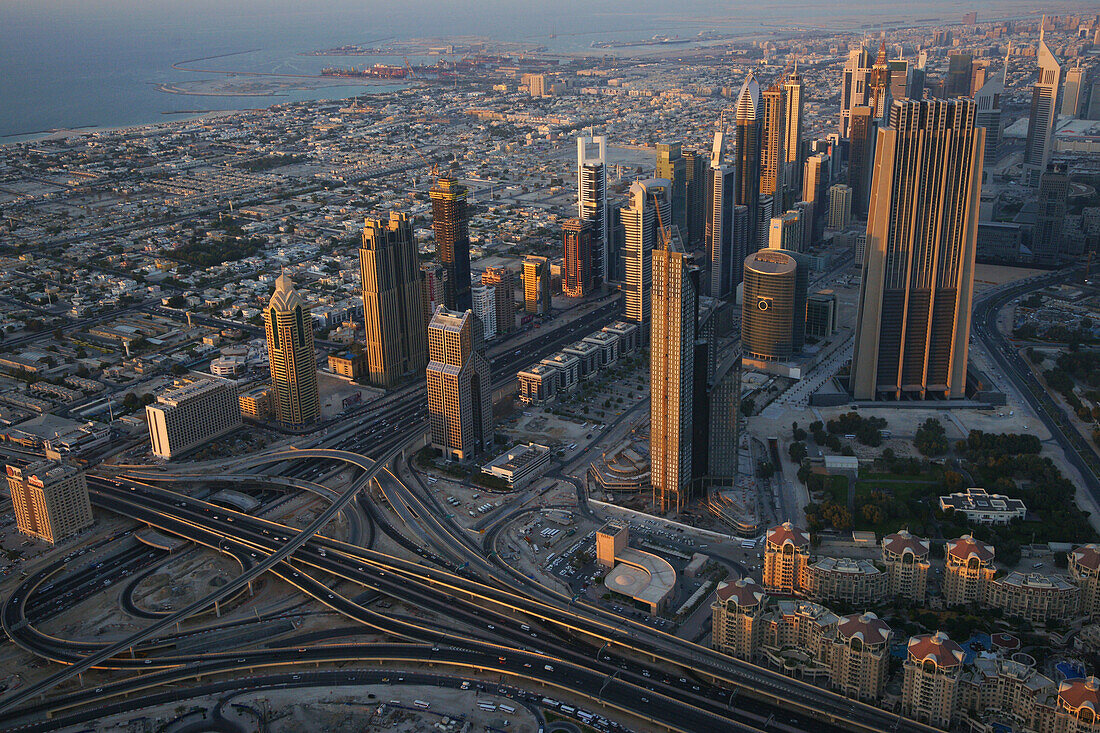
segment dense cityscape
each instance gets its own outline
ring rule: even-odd
[[[583,52],[484,37],[394,38],[299,51],[324,62],[319,74],[248,72],[234,53],[179,63],[203,80],[158,83],[164,96],[277,95],[296,84],[318,97],[235,111],[190,110],[183,118],[137,126],[35,131],[0,145],[0,450],[9,492],[0,492],[0,729],[16,731],[680,731],[1100,733],[1100,289],[1092,275],[1100,230],[1100,18],[1086,3],[1075,13],[986,17],[982,10],[833,31],[794,27],[629,37],[595,32]]]

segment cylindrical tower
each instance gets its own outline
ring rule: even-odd
[[[794,335],[797,294],[797,261],[784,251],[764,249],[747,256],[744,265],[742,332],[742,347],[745,358],[767,361],[785,361],[791,358],[796,348]]]

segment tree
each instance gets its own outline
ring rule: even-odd
[[[936,418],[928,418],[920,427],[915,435],[914,444],[921,454],[930,457],[944,455],[948,449],[948,444],[943,426]]]
[[[788,452],[792,462],[799,464],[807,457],[808,453],[806,446],[803,442],[792,442],[789,447]]]
[[[744,398],[741,402],[741,411],[743,415],[747,417],[752,415],[755,411],[755,401],[750,397],[748,398]]]

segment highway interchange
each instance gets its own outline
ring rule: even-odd
[[[169,683],[185,684],[189,696],[268,686],[318,684],[322,674],[354,676],[366,685],[374,670],[301,673],[303,668],[341,663],[411,673],[428,665],[479,681],[486,672],[501,676],[519,695],[579,699],[607,718],[606,731],[616,720],[632,727],[682,731],[933,730],[927,727],[792,678],[729,657],[565,595],[515,571],[451,518],[428,491],[403,483],[391,469],[426,430],[423,386],[414,386],[370,411],[358,411],[295,450],[274,451],[219,464],[94,470],[89,482],[94,506],[234,559],[241,570],[221,587],[179,609],[137,612],[147,626],[113,644],[61,639],[39,631],[40,622],[116,583],[124,584],[119,602],[131,610],[134,579],[167,560],[167,553],[138,544],[126,534],[111,538],[111,553],[93,564],[73,555],[33,571],[6,600],[0,612],[6,634],[24,650],[62,665],[45,678],[0,697],[0,724],[9,729],[39,730],[88,720],[110,710],[136,710],[153,703]],[[294,640],[230,650],[203,648],[203,639],[226,627],[216,616],[218,604],[246,603],[251,583],[267,573],[298,590],[282,607],[256,614],[255,623],[274,623],[306,605],[343,615],[353,626]],[[271,506],[287,491],[309,490],[329,503],[303,531],[261,517],[262,509],[247,515],[190,494],[198,469],[206,481],[252,482]],[[508,384],[518,369],[616,318],[615,302],[493,360],[494,388]],[[115,681],[49,698],[51,689],[92,669],[115,669]],[[378,611],[368,606],[382,596],[431,612],[432,620]],[[355,474],[346,491],[336,492],[313,481],[342,468]],[[317,534],[341,512],[353,529],[342,543]],[[419,556],[415,562],[371,548],[382,534]],[[387,642],[354,642],[355,631]]]

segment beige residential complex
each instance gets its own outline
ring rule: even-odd
[[[888,592],[890,596],[905,598],[919,604],[924,602],[926,596],[928,574],[931,566],[929,561],[930,545],[928,540],[914,536],[906,530],[902,530],[897,533],[884,536],[882,540],[882,561],[885,565],[888,579]]]
[[[1100,680],[1092,675],[1085,679],[1066,680],[1059,685],[1054,723],[1051,729],[1056,733],[1100,733]]]
[[[809,561],[810,536],[808,532],[795,526],[789,521],[768,530],[765,543],[763,585],[770,592],[793,594],[801,590],[801,582]]]
[[[178,380],[172,388],[157,395],[156,402],[146,406],[146,416],[153,455],[165,459],[171,459],[241,426],[241,409],[235,382],[218,379]]]
[[[831,669],[830,680],[833,688],[847,697],[873,701],[882,695],[889,669],[889,646],[892,634],[890,627],[872,612],[842,616],[838,621],[829,656]]]
[[[306,306],[287,275],[283,274],[276,280],[276,289],[264,314],[271,380],[273,413],[278,422],[291,426],[303,426],[317,421],[321,417],[312,321]]]
[[[447,310],[439,305],[428,328],[429,360],[426,370],[427,391],[432,445],[449,459],[468,460],[491,445],[493,439],[491,378],[489,363],[480,350],[482,338],[478,321],[469,310],[461,313]]]
[[[825,557],[807,565],[801,585],[801,591],[806,597],[819,602],[840,602],[858,607],[876,604],[884,600],[888,590],[888,576],[872,562],[866,559],[858,560],[847,558]]]
[[[948,605],[960,605],[972,603],[981,603],[985,602],[988,586],[995,574],[993,546],[975,539],[969,534],[954,540],[946,542],[945,557],[945,570],[942,591],[944,602]]]
[[[1079,609],[1081,614],[1093,617],[1100,616],[1100,546],[1093,544],[1088,544],[1076,548],[1068,554],[1068,567],[1070,575],[1081,589],[1080,605]]]
[[[721,581],[717,587],[715,599],[711,605],[712,617],[712,645],[715,650],[752,662],[761,647],[763,636],[763,618],[767,596],[763,587],[748,578],[741,578],[733,582]]]
[[[1081,590],[1062,576],[1054,575],[1050,576],[1037,573],[1022,573],[1013,571],[1002,577],[992,580],[987,587],[985,605],[1002,609],[1005,615],[1025,618],[1033,623],[1043,623],[1049,621],[1062,622],[1070,620],[1077,615]]]
[[[18,532],[55,544],[92,525],[93,517],[84,472],[76,466],[61,461],[58,453],[47,451],[47,458],[22,467],[6,465],[6,473]]]
[[[906,717],[944,729],[949,728],[955,715],[959,684],[963,668],[964,653],[961,647],[941,631],[934,634],[911,637],[908,643],[906,660],[903,665],[904,672],[901,703],[901,713]]]
[[[939,100],[895,101],[890,110],[888,125],[878,130],[850,386],[856,399],[957,399],[965,397],[967,361],[985,130],[974,126],[975,102],[967,99]]]
[[[669,245],[652,251],[651,333],[650,340],[650,451],[653,503],[656,511],[679,513],[684,509],[690,496],[693,470],[693,391],[695,366],[696,314],[698,298],[689,255],[684,253],[678,237]]]
[[[403,213],[391,212],[388,221],[367,218],[362,234],[362,243],[359,253],[365,328],[365,353],[370,384],[391,389],[403,380],[421,373],[427,362],[427,340],[421,298],[419,255],[411,221]]]
[[[524,258],[522,276],[524,292],[525,309],[527,313],[542,315],[550,314],[551,306],[551,277],[549,261],[546,257],[528,255]]]
[[[496,332],[501,335],[510,333],[516,329],[515,277],[513,272],[505,268],[488,267],[481,275],[481,285],[493,287],[496,310]]]

